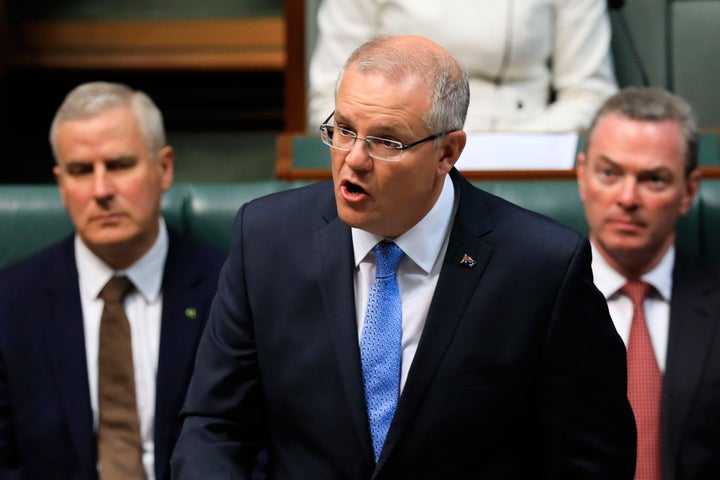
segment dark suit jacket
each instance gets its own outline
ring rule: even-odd
[[[662,396],[662,440],[663,480],[703,480],[720,479],[720,272],[691,258],[678,253],[674,268],[668,346]]]
[[[47,480],[52,479],[97,480],[96,465],[97,456],[87,373],[82,314],[73,242],[71,237],[0,273],[0,479]],[[196,347],[206,320],[224,256],[219,252],[171,233],[162,286],[163,300],[154,429],[156,479],[169,479],[169,458],[179,431],[178,413],[182,405],[192,369]],[[196,308],[197,318],[188,318],[185,308]]]
[[[420,342],[378,463],[374,462],[364,399],[354,299],[351,229],[338,218],[331,183],[324,183],[259,199],[244,206],[237,215],[231,250],[199,349],[195,370],[184,409],[184,426],[172,460],[174,479],[247,479],[258,447],[268,444],[270,478],[327,480],[404,479],[633,479],[636,429],[626,395],[625,352],[611,322],[604,299],[593,285],[588,240],[558,223],[475,189],[455,171],[451,173],[460,200],[445,259]],[[460,261],[465,253],[478,262],[471,268]]]

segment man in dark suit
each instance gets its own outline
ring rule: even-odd
[[[162,193],[170,187],[173,177],[173,149],[166,145],[161,113],[147,95],[119,84],[95,82],[81,85],[68,94],[53,120],[50,137],[57,163],[54,169],[63,202],[75,226],[75,234],[0,273],[0,478],[90,480],[99,479],[169,479],[169,458],[179,431],[178,415],[192,371],[196,347],[205,324],[224,254],[168,230],[159,210]],[[120,307],[127,357],[112,354],[108,364],[100,359],[107,355],[103,331],[107,331],[105,312],[109,302],[99,298],[109,280],[124,277],[129,290]],[[134,430],[127,451],[133,460],[132,472],[112,472],[121,462],[115,454],[118,439],[126,438],[117,426]],[[130,417],[113,416],[112,409],[125,400]],[[129,378],[126,389],[104,390],[113,387],[113,377]],[[124,367],[122,373],[107,366],[114,361]]]
[[[600,109],[591,127],[585,151],[579,155],[577,169],[580,195],[584,203],[593,251],[593,268],[596,284],[606,297],[612,319],[628,350],[629,395],[637,421],[638,437],[637,479],[692,480],[720,478],[720,302],[720,272],[675,249],[676,223],[690,208],[699,185],[697,125],[690,107],[682,98],[657,88],[626,88],[608,100]],[[647,292],[636,308],[627,285],[642,284]],[[642,305],[643,321],[637,321],[636,312]]]
[[[334,117],[321,126],[322,140],[331,147],[333,181],[262,198],[241,207],[236,221],[231,250],[199,349],[194,374],[183,411],[184,423],[172,460],[174,479],[247,479],[258,449],[266,449],[269,479],[345,479],[632,479],[636,433],[626,394],[624,352],[590,272],[590,249],[587,239],[555,222],[474,188],[453,168],[467,140],[462,128],[469,99],[467,78],[455,60],[442,48],[421,36],[371,40],[352,55],[339,79]]]

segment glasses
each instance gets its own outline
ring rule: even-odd
[[[368,136],[364,138],[357,137],[356,132],[344,127],[336,127],[327,123],[334,114],[334,110],[327,119],[320,125],[321,137],[323,142],[330,147],[343,151],[350,151],[358,139],[365,143],[369,156],[375,159],[387,161],[398,161],[405,150],[428,141],[433,140],[446,134],[456,131],[455,129],[441,133],[437,133],[408,144],[404,144],[395,140],[373,136]]]

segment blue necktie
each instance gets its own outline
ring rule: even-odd
[[[365,395],[375,458],[378,459],[396,407],[399,394],[400,378],[402,327],[402,313],[400,296],[396,276],[396,269],[405,253],[393,242],[380,242],[373,249],[376,255],[376,278],[370,290],[360,346]]]

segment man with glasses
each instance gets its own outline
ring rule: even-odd
[[[184,424],[172,461],[174,479],[247,479],[258,451],[266,450],[268,477],[276,479],[554,479],[632,479],[635,459],[635,429],[626,394],[624,346],[612,326],[603,297],[593,285],[588,240],[548,219],[472,187],[454,167],[467,141],[463,128],[469,98],[466,74],[445,50],[423,37],[397,37],[372,40],[355,51],[339,76],[335,111],[320,128],[323,141],[330,146],[333,180],[270,196],[245,204],[237,215],[233,243],[201,345],[183,413]]]

